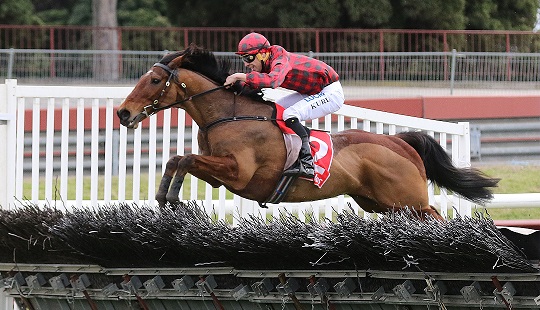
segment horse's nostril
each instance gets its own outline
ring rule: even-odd
[[[122,109],[117,111],[117,116],[118,114],[119,119],[124,121],[129,119],[130,117],[130,113],[129,111],[125,109]]]

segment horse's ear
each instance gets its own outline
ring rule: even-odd
[[[168,65],[172,70],[179,68],[181,66],[184,55],[182,55],[173,59]]]

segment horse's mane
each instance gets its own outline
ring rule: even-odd
[[[230,68],[231,66],[230,61],[224,59],[218,62],[213,53],[194,44],[190,44],[189,47],[182,51],[171,53],[164,56],[159,62],[166,65],[170,63],[174,59],[180,56],[183,56],[182,60],[179,66],[180,68],[184,68],[201,74],[211,79],[219,84],[223,84],[229,74]]]
[[[200,73],[214,81],[219,85],[224,84],[226,79],[230,74],[231,62],[227,59],[223,59],[218,62],[218,61],[213,53],[192,43],[185,50],[172,53],[165,55],[159,62],[165,65],[167,65],[174,59],[182,55],[183,57],[179,67]],[[230,90],[250,97],[258,101],[263,101],[260,90],[244,89],[237,83],[237,84],[230,88]]]

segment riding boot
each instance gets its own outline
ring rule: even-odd
[[[285,120],[286,126],[290,128],[301,138],[302,144],[299,154],[298,159],[294,165],[284,171],[284,175],[291,175],[312,179],[314,178],[314,169],[313,158],[311,154],[310,146],[309,141],[309,137],[304,127],[296,117]]]

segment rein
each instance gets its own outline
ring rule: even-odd
[[[219,119],[208,124],[204,127],[199,129],[203,130],[201,131],[206,131],[218,124],[229,122],[244,120],[250,120],[263,121],[274,120],[263,116],[231,116],[233,117],[228,117]]]
[[[165,110],[174,106],[208,94],[227,87],[229,85],[221,85],[203,92],[202,92],[174,102],[161,107],[157,107],[160,99],[166,91],[168,86],[169,88],[172,77],[176,77],[176,69],[174,70],[167,65],[160,63],[155,63],[152,67],[160,67],[170,74],[169,75],[164,87],[157,98],[150,104],[144,107],[141,113],[147,117],[149,117],[160,111]],[[206,131],[215,126],[222,123],[245,120],[252,120],[261,121],[276,120],[263,116],[234,116],[214,120],[216,121],[211,122],[205,126],[200,128],[201,131]],[[180,86],[187,92],[187,88],[186,83],[180,82]],[[200,75],[207,79],[208,79],[205,75]],[[152,111],[148,112],[151,107]],[[235,92],[235,99],[237,94]]]
[[[170,86],[170,82],[173,76],[176,77],[176,70],[173,70],[168,66],[161,63],[155,63],[152,67],[156,66],[161,68],[168,72],[169,76],[166,82],[164,87],[157,98],[150,104],[144,107],[144,111],[140,112],[148,117],[155,114],[160,111],[165,110],[174,106],[178,104],[186,102],[198,97],[200,97],[224,88],[227,87],[224,85],[218,86],[209,90],[202,92],[174,102],[161,107],[156,107],[159,103],[159,99],[162,97],[166,90]],[[186,90],[186,84],[181,81],[180,86]],[[152,110],[151,112],[147,112],[150,107]]]

